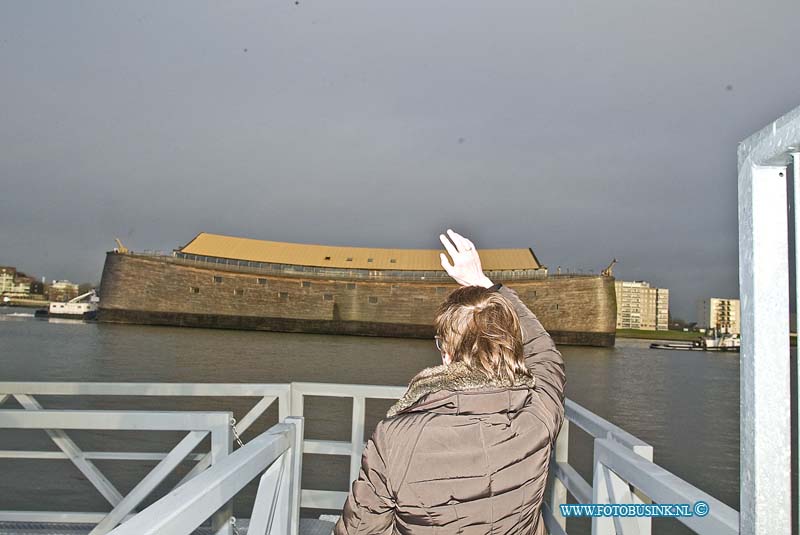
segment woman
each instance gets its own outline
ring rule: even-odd
[[[359,479],[354,482],[334,535],[523,534],[545,535],[546,531],[540,513],[551,449],[563,419],[564,363],[550,336],[513,290],[489,280],[482,271],[479,256],[471,241],[448,229],[449,237],[439,236],[453,263],[441,254],[442,267],[461,285],[441,306],[435,319],[436,341],[444,364],[421,371],[412,381],[404,395],[377,426],[364,451]]]

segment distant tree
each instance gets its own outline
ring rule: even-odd
[[[674,330],[683,330],[687,326],[687,322],[681,318],[673,316],[670,312],[668,318],[668,323],[669,329]]]

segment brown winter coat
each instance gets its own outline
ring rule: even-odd
[[[552,340],[535,316],[509,288],[501,287],[500,293],[512,303],[521,321],[526,364],[534,377],[518,376],[513,384],[490,382],[461,363],[425,369],[413,379],[406,393],[377,426],[364,451],[359,479],[354,482],[334,535],[457,535],[541,535],[546,533],[540,514],[551,448],[562,422],[565,378],[563,359]]]

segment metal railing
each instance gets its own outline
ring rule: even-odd
[[[738,198],[739,282],[741,306],[740,404],[741,530],[743,535],[767,533],[791,533],[792,509],[800,510],[800,493],[792,500],[790,351],[789,338],[789,223],[792,223],[795,245],[800,233],[800,106],[754,134],[741,143],[738,150]],[[794,262],[794,281],[800,280],[800,262]],[[800,427],[800,407],[796,407],[794,426]],[[796,285],[795,303],[800,305],[800,286]],[[787,198],[787,180],[793,191],[792,199]],[[795,373],[800,377],[800,359]],[[794,211],[791,222],[788,214]]]
[[[700,534],[735,535],[738,531],[738,512],[653,463],[653,450],[651,446],[574,402],[566,400],[565,419],[555,444],[550,466],[550,487],[541,511],[550,534],[566,534],[566,519],[561,516],[559,505],[567,502],[567,491],[580,503],[629,503],[640,504],[649,502],[690,503],[701,499],[711,506],[708,516],[693,518],[685,524]],[[366,401],[372,399],[397,399],[405,392],[405,387],[312,383],[271,384],[267,385],[240,384],[57,383],[0,383],[0,401],[10,394],[19,400],[36,395],[213,396],[253,396],[260,399],[235,427],[242,432],[272,403],[278,401],[281,421],[288,414],[303,417],[306,396],[345,398],[353,399],[350,441],[304,439],[294,452],[349,457],[349,481],[357,477],[364,445]],[[174,504],[185,502],[192,504],[185,514],[187,525],[201,522],[215,510],[202,496],[203,485],[192,483],[202,476],[228,490],[212,505],[225,504],[243,486],[274,460],[271,454],[259,460],[247,461],[249,468],[234,473],[231,467],[240,465],[227,459],[238,453],[237,460],[249,459],[248,454],[239,454],[258,439],[254,439],[231,455],[232,428],[228,428],[228,452],[207,470],[208,464],[201,465],[205,456],[197,456],[198,464],[174,491],[162,499]],[[594,440],[593,480],[590,485],[569,462],[569,435],[572,424],[588,433]],[[306,508],[340,510],[347,496],[347,489],[336,491],[303,488],[298,485],[299,505]],[[633,520],[599,519],[593,523],[592,535],[650,535],[649,517]],[[217,533],[232,534],[232,509],[228,507],[214,517]],[[103,514],[71,513],[57,520],[85,521],[89,517],[94,521],[102,520]],[[270,489],[277,476],[273,473],[262,478],[257,503],[265,503],[261,488]],[[23,513],[2,512],[0,518],[20,520],[30,518]],[[142,454],[116,453],[114,459],[139,459]],[[262,442],[248,450],[276,451]],[[139,532],[119,530],[129,525],[129,519],[113,533],[119,535]],[[171,507],[160,505],[152,511],[173,511]],[[154,522],[162,515],[143,511]],[[17,418],[30,415],[25,411],[0,411],[16,413]],[[180,525],[183,513],[169,521]],[[31,452],[15,452],[14,457],[22,457]],[[181,530],[162,533],[189,533]],[[47,516],[46,520],[55,521],[57,517]],[[84,456],[91,458],[93,454],[87,451]],[[300,471],[292,469],[298,478]]]
[[[75,465],[112,506],[111,512],[0,511],[0,521],[33,522],[99,523],[92,535],[98,535],[109,532],[119,520],[133,511],[150,492],[163,481],[182,460],[196,461],[196,465],[178,482],[179,487],[231,453],[233,437],[242,434],[277,400],[279,422],[287,417],[290,403],[290,384],[128,383],[8,382],[0,382],[0,407],[12,396],[26,411],[21,411],[27,418],[40,418],[34,414],[45,410],[40,401],[41,396],[117,397],[194,397],[234,399],[244,398],[257,400],[238,422],[232,418],[232,412],[226,412],[223,419],[211,431],[211,451],[205,454],[190,453],[204,438],[203,428],[190,432],[170,453],[148,453],[124,451],[83,452],[56,421],[49,427],[43,427],[61,452],[30,451],[26,450],[0,451],[0,458],[33,459],[70,459]],[[124,498],[92,461],[99,459],[121,461],[158,461],[159,465]],[[226,506],[211,519],[217,533],[229,535],[233,532],[230,525],[232,506]],[[118,420],[112,411],[96,411],[98,416],[103,414],[118,426],[103,429],[124,430],[127,420]],[[92,411],[60,411],[86,415]],[[142,412],[142,414],[160,414],[156,412]],[[210,413],[194,412],[197,416]],[[13,411],[1,410],[3,415]],[[180,426],[168,430],[182,430]]]
[[[566,535],[566,518],[561,515],[560,504],[567,504],[567,491],[581,504],[600,504],[693,503],[704,500],[709,506],[709,513],[704,517],[677,517],[680,521],[697,533],[719,535],[738,535],[738,514],[735,510],[654,463],[652,446],[570,400],[565,401],[565,418],[555,444],[550,465],[550,488],[542,507],[543,520],[551,535]],[[568,448],[571,424],[577,426],[593,438],[593,483],[589,484],[569,463]],[[592,519],[592,535],[650,535],[652,527],[651,517],[605,517]]]
[[[211,435],[210,464],[217,463],[230,452],[230,412],[190,412],[47,410],[35,407],[28,397],[21,395],[17,398],[25,408],[21,410],[0,410],[0,429],[43,429],[62,452],[38,452],[2,451],[1,458],[69,459],[113,507],[109,513],[70,513],[39,511],[0,511],[0,521],[13,522],[98,522],[89,535],[98,535],[107,533],[126,518],[200,443],[207,435]],[[66,430],[188,431],[187,435],[168,453],[162,457],[158,463],[127,495],[123,495],[91,460],[103,457],[98,454],[91,455],[83,452],[67,434]],[[217,515],[214,521],[225,523],[226,517]],[[113,454],[104,457],[114,459]]]
[[[403,387],[317,383],[299,383],[292,383],[292,403],[291,414],[304,415],[304,397],[309,396],[347,398],[352,399],[351,438],[349,442],[339,441],[304,440],[305,453],[341,456],[349,456],[349,482],[357,479],[361,463],[361,457],[365,444],[364,438],[366,399],[399,399],[407,389]],[[349,491],[331,491],[311,489],[302,489],[302,507],[324,509],[341,510]]]
[[[299,523],[300,476],[302,471],[303,418],[289,417],[281,424],[277,424],[210,468],[179,487],[112,531],[110,535],[189,535],[210,517],[212,513],[229,502],[250,482],[260,475],[258,489],[247,529],[248,535],[298,535]]]

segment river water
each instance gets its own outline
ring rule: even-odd
[[[244,382],[259,383],[302,381],[391,385],[404,385],[420,369],[440,362],[433,340],[420,340],[98,324],[34,319],[28,309],[0,309],[0,381]],[[654,462],[738,510],[739,506],[739,354],[650,350],[648,341],[619,339],[615,348],[559,347],[566,361],[568,397],[654,446]],[[0,459],[0,510],[108,510],[108,505],[67,461]],[[41,398],[47,408],[67,407],[226,410],[231,406],[239,419],[247,405],[225,405],[217,400],[68,399]],[[350,401],[325,399],[306,401],[307,438],[349,440]],[[164,444],[173,444],[180,438],[178,434],[105,433],[69,433],[83,449],[166,451]],[[304,487],[335,490],[347,489],[347,458],[307,455],[304,460]],[[124,493],[154,464],[98,460],[97,464]],[[42,432],[0,431],[0,449],[56,449]],[[570,461],[591,484],[591,441],[573,426],[570,436]],[[655,535],[691,533],[673,520],[654,520]],[[376,401],[367,404],[367,426],[369,431],[390,404]],[[569,533],[588,533],[588,521],[569,520]],[[244,440],[277,419],[274,407]],[[17,408],[11,400],[3,408]]]

